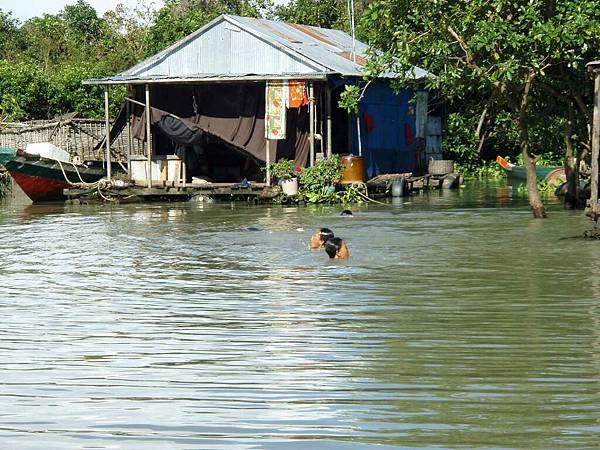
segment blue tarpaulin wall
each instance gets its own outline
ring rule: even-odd
[[[414,106],[410,104],[414,94],[413,90],[404,90],[396,95],[386,80],[376,80],[369,85],[359,105],[359,113],[361,130],[362,154],[364,160],[367,179],[380,174],[391,173],[416,172],[417,166],[415,144],[415,121]],[[352,145],[352,154],[359,155],[356,121],[354,114],[351,121]],[[340,80],[335,84],[351,84],[349,80]]]

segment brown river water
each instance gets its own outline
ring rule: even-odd
[[[505,185],[473,185],[457,192],[433,192],[382,205],[355,206],[353,218],[339,216],[340,207],[289,207],[199,203],[89,206],[4,204],[0,205],[0,449],[252,449],[477,448],[600,448],[600,243],[579,238],[592,225],[580,211],[570,213],[551,201],[548,220],[532,220],[525,201],[514,197]],[[349,242],[351,257],[346,261],[329,261],[323,252],[308,249],[309,234],[324,225]]]

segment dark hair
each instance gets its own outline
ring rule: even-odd
[[[325,250],[328,255],[331,259],[335,258],[336,254],[339,250],[343,241],[341,238],[330,238],[325,244]]]
[[[328,228],[321,228],[317,231],[319,231],[319,238],[322,243],[334,238],[334,233]]]
[[[347,209],[343,210],[340,214],[342,216],[353,216],[353,214],[351,210]]]

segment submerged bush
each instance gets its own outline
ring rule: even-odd
[[[6,197],[10,191],[11,187],[11,183],[10,176],[8,172],[0,172],[0,199],[2,199]]]

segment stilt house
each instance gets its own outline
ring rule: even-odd
[[[359,114],[351,116],[337,105],[345,84],[361,82],[367,46],[341,31],[253,18],[222,15],[189,36],[124,72],[107,78],[86,80],[86,84],[105,86],[105,105],[108,112],[111,85],[126,85],[129,89],[127,101],[115,123],[109,139],[105,139],[106,154],[110,156],[110,142],[127,126],[130,135],[145,142],[143,155],[129,154],[129,169],[133,179],[157,180],[166,178],[185,183],[204,179],[214,182],[238,182],[243,179],[264,180],[264,165],[283,158],[294,159],[299,166],[312,165],[316,159],[336,153],[363,156],[368,178],[383,173],[417,172],[429,156],[441,158],[441,118],[428,114],[427,93],[406,90],[397,95],[392,90],[388,79],[378,79],[370,84],[361,101]],[[424,79],[431,74],[414,67],[414,78]]]

